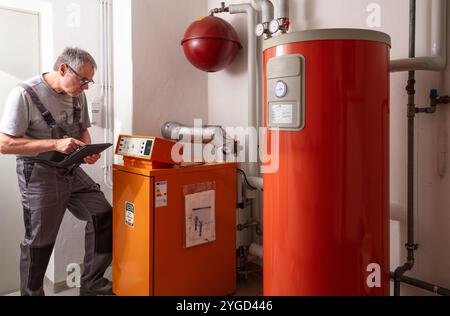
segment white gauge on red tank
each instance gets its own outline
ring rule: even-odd
[[[278,98],[282,98],[286,96],[288,92],[288,87],[286,83],[283,81],[281,80],[277,82],[275,86],[275,94]]]

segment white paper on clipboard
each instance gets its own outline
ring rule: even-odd
[[[187,248],[211,242],[215,240],[215,190],[211,190],[185,196],[185,244]]]

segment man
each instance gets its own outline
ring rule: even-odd
[[[21,294],[25,296],[44,295],[43,284],[45,273],[56,239],[58,231],[66,209],[79,219],[86,222],[84,267],[81,279],[80,295],[112,295],[111,284],[103,275],[111,263],[112,241],[112,209],[97,184],[77,165],[62,169],[56,165],[64,156],[92,142],[88,130],[90,123],[85,92],[93,82],[93,78],[97,65],[90,54],[78,48],[66,48],[56,61],[54,71],[33,78],[21,84],[12,91],[7,101],[4,114],[0,126],[0,153],[17,155],[17,172],[22,201],[25,229],[25,237],[21,245],[20,269],[21,283]],[[94,155],[84,159],[87,164],[94,164],[100,159],[100,155]]]

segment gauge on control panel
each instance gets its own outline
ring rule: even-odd
[[[287,85],[284,81],[281,80],[277,82],[275,86],[275,95],[279,98],[284,98],[287,94],[288,90],[288,86]]]

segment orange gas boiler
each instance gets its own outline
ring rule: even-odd
[[[263,262],[265,295],[345,296],[350,295],[389,295],[389,81],[390,39],[386,34],[369,30],[347,29],[324,29],[290,33],[274,37],[264,42],[264,103],[265,125],[269,129],[265,144],[270,148],[275,135],[279,136],[279,169],[264,175],[264,257]]]
[[[226,163],[187,167],[175,166],[171,156],[171,151],[174,143],[160,138],[135,136],[120,136],[115,154],[124,156],[124,163],[113,165],[113,291],[120,296],[222,296],[234,293],[236,286],[236,217],[235,213],[236,197],[236,164]]]

